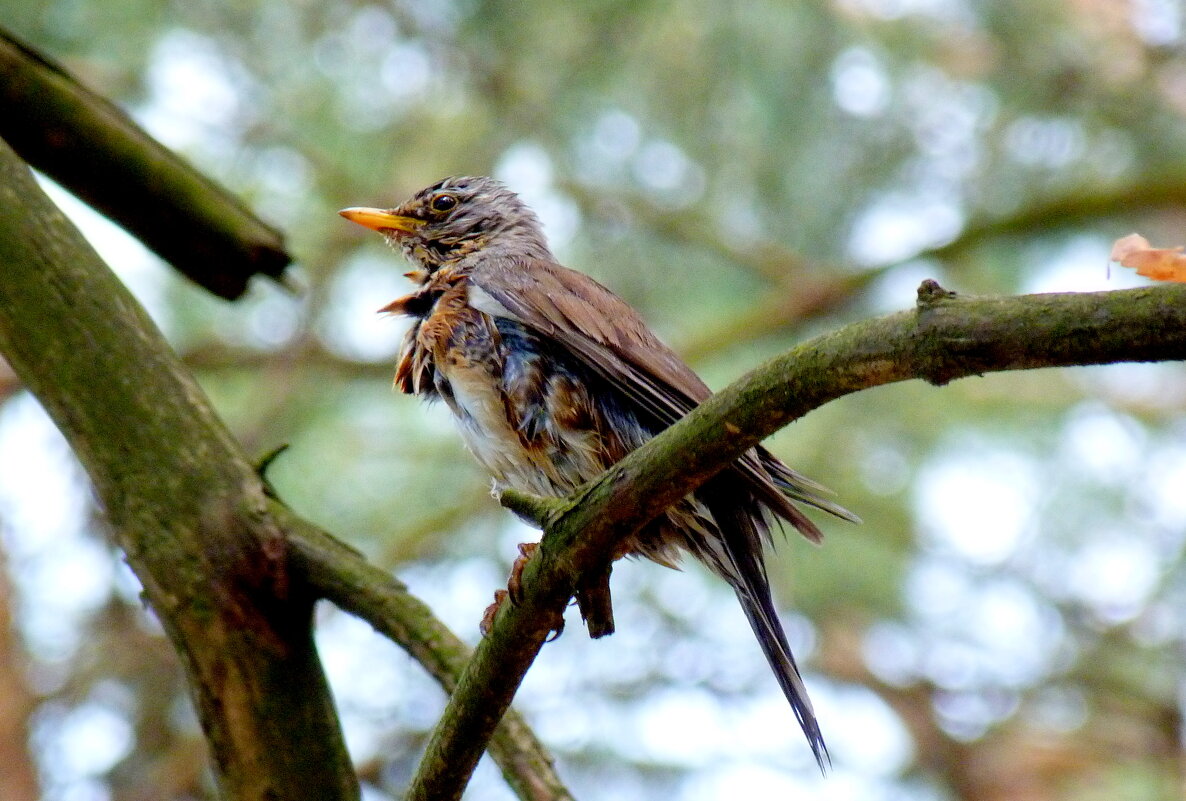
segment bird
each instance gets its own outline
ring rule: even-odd
[[[348,220],[377,231],[412,264],[413,291],[379,310],[412,318],[398,357],[394,383],[401,392],[441,401],[449,408],[468,448],[498,486],[549,497],[565,497],[690,412],[713,393],[694,371],[652,332],[637,311],[595,279],[560,265],[547,244],[540,220],[518,195],[493,178],[465,176],[439,180],[395,208],[351,207],[338,212]],[[856,523],[857,517],[826,497],[829,491],[784,464],[759,445],[625,541],[615,556],[639,556],[673,568],[687,552],[731,586],[822,771],[830,761],[826,743],[773,601],[762,554],[774,521],[784,521],[817,544],[822,532],[796,504],[804,504]]]

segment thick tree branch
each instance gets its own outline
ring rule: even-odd
[[[409,793],[409,799],[458,799],[489,735],[549,633],[550,623],[569,601],[582,574],[603,568],[616,544],[769,435],[825,403],[853,392],[918,377],[937,385],[986,372],[1118,362],[1186,359],[1186,285],[1169,285],[1111,292],[1052,294],[997,298],[959,298],[928,281],[920,289],[916,309],[854,324],[805,343],[741,378],[577,493],[566,511],[553,516],[538,552],[525,568],[523,602],[503,606],[490,634],[476,650],[431,741]]]
[[[64,70],[0,29],[0,135],[22,158],[129,231],[178,270],[213,293],[232,300],[242,294],[253,274],[281,277],[289,261],[281,234],[260,220],[238,200],[151,137],[116,106],[88,90]]]
[[[311,637],[312,595],[290,569],[284,534],[269,514],[262,483],[145,313],[69,222],[40,190],[28,169],[4,143],[0,146],[0,351],[59,426],[90,475],[119,542],[183,662],[225,796],[236,799],[355,799],[359,790]]]

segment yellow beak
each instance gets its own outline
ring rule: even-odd
[[[376,208],[358,207],[352,207],[338,211],[341,216],[352,222],[377,231],[389,230],[406,234],[415,232],[425,221],[412,217],[399,215],[389,211]]]

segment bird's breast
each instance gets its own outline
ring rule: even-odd
[[[461,284],[443,293],[408,341],[401,359],[401,371],[412,371],[415,364],[423,374],[432,376],[430,391],[420,393],[438,396],[446,402],[456,419],[468,449],[500,484],[543,495],[563,494],[600,473],[612,461],[603,432],[605,428],[588,381],[555,347],[514,319],[493,316],[474,307],[466,286]]]

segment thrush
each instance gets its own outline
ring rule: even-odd
[[[484,177],[450,177],[424,189],[396,209],[348,208],[339,214],[380,233],[413,264],[409,276],[419,287],[380,310],[412,317],[396,367],[395,385],[404,392],[443,401],[452,413],[469,450],[500,486],[545,496],[565,496],[686,415],[712,391],[671,349],[660,341],[635,310],[593,278],[559,265],[547,245],[538,217],[500,182]],[[823,487],[792,470],[762,447],[757,447],[625,541],[619,555],[642,556],[673,567],[687,551],[730,585],[822,769],[828,751],[771,596],[762,554],[774,520],[786,521],[814,543],[821,539],[820,529],[795,505],[796,501],[853,521],[855,516],[823,497]]]

